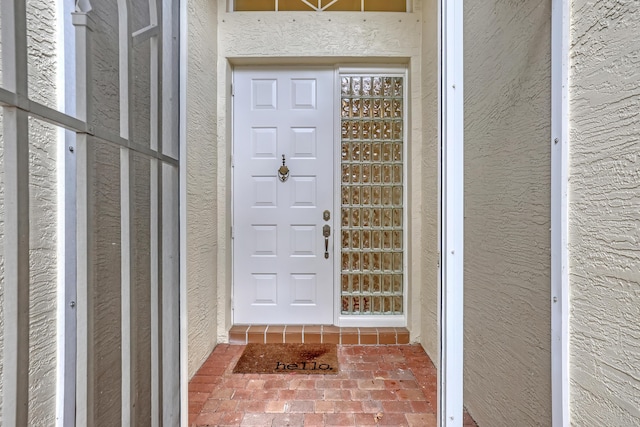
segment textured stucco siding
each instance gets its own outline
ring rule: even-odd
[[[570,201],[569,240],[571,296],[570,333],[571,422],[576,426],[640,426],[640,102],[640,6],[637,1],[573,1],[572,5],[570,93],[570,165],[569,197]]]
[[[416,211],[421,212],[423,224],[421,263],[422,273],[419,282],[421,288],[421,343],[435,364],[439,364],[440,335],[439,330],[439,285],[437,264],[438,258],[438,165],[439,142],[438,127],[438,46],[438,4],[436,0],[428,0],[424,2],[422,13],[422,59],[421,57],[423,146],[422,165],[422,192],[421,207]]]
[[[333,12],[320,15],[316,12],[280,12],[276,13],[220,13],[219,31],[220,41],[220,55],[229,58],[268,58],[275,64],[279,62],[277,58],[297,58],[296,65],[303,65],[307,62],[301,58],[327,58],[324,63],[337,63],[342,58],[408,58],[412,56],[418,57],[420,53],[420,42],[421,16],[417,13],[402,14],[390,13],[367,13]]]
[[[465,158],[465,303],[464,308],[465,360],[465,404],[480,426],[551,426],[550,329],[550,29],[551,2],[493,0],[464,2]]]
[[[219,171],[229,171],[230,147],[230,101],[231,65],[242,65],[311,66],[315,64],[336,65],[406,64],[409,72],[409,119],[407,123],[409,134],[406,166],[409,179],[409,191],[407,203],[410,235],[423,236],[423,185],[437,189],[436,172],[431,171],[433,181],[426,184],[422,169],[424,156],[421,65],[422,45],[422,2],[416,2],[412,13],[350,13],[334,12],[321,14],[304,12],[252,13],[220,13],[218,21],[219,52],[218,75],[218,138],[217,151]],[[231,323],[231,249],[229,229],[231,225],[230,206],[230,174],[219,173],[218,178],[218,243],[219,247],[218,268],[218,340],[224,340]],[[418,238],[408,241],[407,273],[410,286],[407,311],[412,340],[419,341],[421,324],[421,282],[427,269],[423,268],[423,240]],[[437,239],[432,229],[431,234],[434,240],[428,244],[433,248],[434,267]],[[219,10],[224,10],[225,1],[219,0]],[[435,148],[428,146],[429,153],[435,153]]]
[[[29,255],[30,273],[30,285],[29,308],[30,312],[29,355],[29,424],[34,427],[54,425],[56,402],[57,326],[57,295],[58,285],[57,246],[58,242],[57,223],[58,202],[57,179],[57,128],[32,118],[29,122],[29,133],[30,251]],[[58,59],[56,55],[56,5],[49,1],[28,1],[27,32],[29,53],[29,96],[47,105],[56,106],[57,99],[56,76]]]
[[[187,123],[187,244],[188,322],[188,370],[190,379],[217,344],[218,303],[217,298],[217,263],[218,249],[217,232],[218,155],[216,150],[217,138],[217,125],[216,121],[217,101],[217,5],[215,1],[205,0],[189,0],[188,6]]]
[[[57,145],[56,127],[31,118],[29,122],[30,168],[30,181],[29,185],[30,197],[30,245],[29,262],[30,266],[29,327],[29,426],[49,426],[54,424],[56,399],[57,330],[57,245],[58,241],[57,226],[57,167],[56,163]]]

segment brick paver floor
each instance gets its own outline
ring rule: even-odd
[[[222,344],[218,346],[189,383],[189,426],[374,426],[379,425],[429,427],[436,427],[437,385],[437,371],[420,345],[337,346],[340,371],[337,375],[272,374],[233,374],[232,371],[245,346]],[[464,427],[477,426],[465,413]]]

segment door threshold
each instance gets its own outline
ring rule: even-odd
[[[342,327],[322,325],[234,325],[229,332],[229,344],[263,343],[333,343],[343,345],[386,345],[409,344],[409,331],[402,327]]]

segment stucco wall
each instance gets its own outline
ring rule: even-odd
[[[439,330],[439,303],[437,258],[438,244],[438,147],[439,143],[438,126],[438,36],[438,0],[428,0],[424,2],[422,13],[422,54],[421,63],[422,85],[422,111],[423,139],[421,208],[423,225],[422,242],[422,272],[419,282],[421,289],[421,343],[434,363],[439,364],[440,335]]]
[[[640,127],[640,32],[640,7],[637,2],[573,1],[572,7],[570,93],[570,218],[569,246],[571,298],[570,331],[571,425],[640,426],[640,136],[637,131]]]
[[[219,104],[218,115],[218,170],[229,172],[230,140],[230,102],[229,98],[231,78],[230,64],[292,65],[384,64],[395,63],[407,64],[409,72],[410,97],[408,169],[410,188],[408,202],[410,235],[422,236],[423,169],[422,108],[422,83],[420,75],[422,48],[422,3],[417,1],[413,13],[344,13],[340,12],[322,13],[293,12],[263,13],[220,13],[218,23],[219,46],[218,83]],[[230,305],[231,295],[230,263],[231,259],[230,230],[230,174],[219,173],[218,178],[218,240],[219,248],[218,297],[219,305],[218,340],[225,340],[231,321]],[[423,240],[410,238],[408,263],[409,291],[408,324],[413,340],[420,340],[421,315],[420,282],[423,277]],[[224,10],[225,1],[219,0],[219,9]],[[435,189],[438,183],[433,181],[430,186]]]
[[[217,3],[210,0],[190,0],[188,6],[187,123],[187,239],[188,333],[189,378],[193,375],[213,349],[217,342],[217,322],[218,318],[217,295],[217,263],[218,249],[217,232],[218,155],[215,148],[217,143],[217,29]]]
[[[496,427],[551,425],[550,346],[550,30],[551,2],[495,0],[489,3],[485,1],[468,1],[464,3],[465,143],[465,343],[465,404],[479,425]]]
[[[30,124],[30,186],[30,279],[29,390],[29,424],[35,426],[48,426],[54,424],[55,414],[57,347],[57,253],[58,236],[57,231],[57,167],[56,163],[57,147],[56,127],[31,119]]]

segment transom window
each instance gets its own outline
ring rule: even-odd
[[[359,11],[396,12],[407,12],[407,0],[233,0],[232,6],[232,10],[237,11]]]

